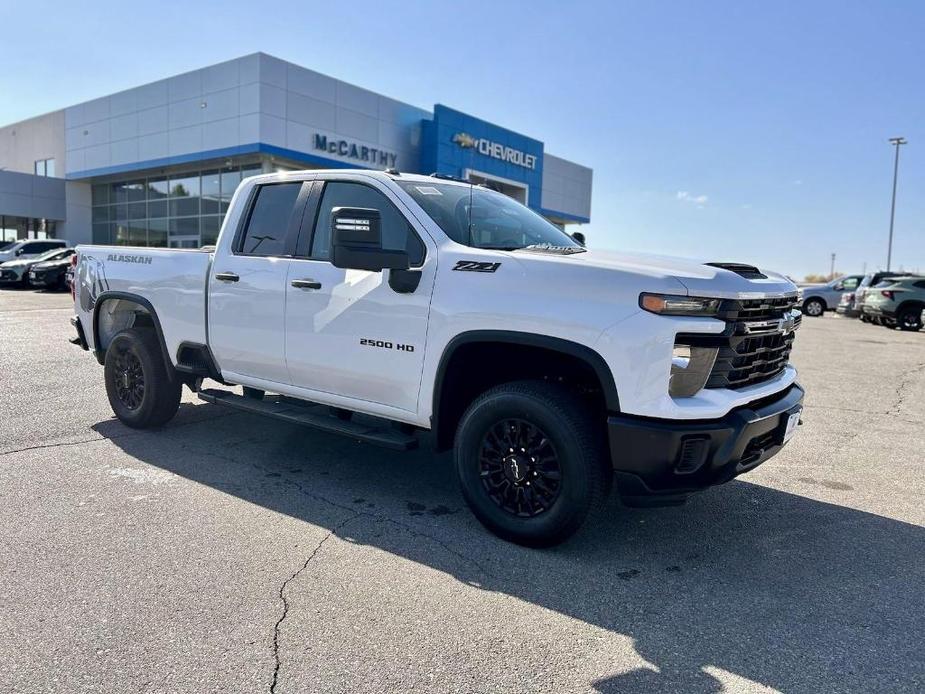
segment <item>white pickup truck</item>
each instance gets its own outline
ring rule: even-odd
[[[803,393],[788,359],[800,316],[795,285],[782,276],[745,265],[607,253],[589,249],[512,198],[465,182],[394,172],[336,170],[268,174],[247,179],[237,188],[215,249],[189,250],[79,246],[75,269],[76,341],[103,363],[108,398],[117,417],[132,427],[162,426],[175,414],[184,383],[204,400],[400,449],[416,447],[421,431],[429,430],[437,450],[452,448],[463,495],[478,519],[501,537],[530,546],[552,545],[573,534],[614,485],[626,505],[675,505],[694,492],[728,480],[764,462],[783,447],[800,421]],[[243,387],[241,394],[229,389],[203,389],[203,379]]]

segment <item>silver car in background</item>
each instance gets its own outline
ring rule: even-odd
[[[802,295],[802,310],[804,315],[812,317],[822,316],[826,310],[836,310],[844,293],[853,291],[858,287],[864,275],[848,275],[834,279],[826,284],[812,285],[804,285],[800,288]]]
[[[868,288],[872,287],[885,279],[902,275],[904,273],[884,271],[866,274],[853,291],[847,291],[841,296],[841,300],[838,302],[836,310],[838,314],[848,317],[860,317],[864,320],[868,320],[861,314],[861,305]]]

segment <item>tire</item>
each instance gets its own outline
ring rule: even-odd
[[[824,313],[826,309],[825,303],[821,299],[815,298],[810,298],[803,302],[803,313],[811,317],[821,317]]]
[[[163,425],[174,416],[179,406],[182,385],[180,380],[172,377],[165,362],[157,336],[152,329],[131,328],[121,332],[114,337],[106,352],[104,373],[107,395],[113,411],[120,421],[132,428],[149,428]]]
[[[59,277],[57,282],[55,286],[56,289],[63,292],[69,291],[66,273],[62,273]]]
[[[903,308],[897,315],[896,320],[896,324],[902,331],[919,331],[923,327],[922,322],[922,307]]]
[[[601,506],[612,486],[613,472],[606,451],[603,426],[584,402],[563,387],[537,381],[521,381],[500,385],[482,394],[468,407],[457,428],[454,451],[456,469],[462,493],[472,512],[485,527],[503,539],[529,547],[547,547],[561,543],[575,533],[590,514]]]
[[[870,317],[866,315],[863,314],[859,317],[861,321],[865,323],[869,323],[870,321]]]

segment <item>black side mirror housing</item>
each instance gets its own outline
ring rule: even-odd
[[[402,250],[387,250],[382,248],[381,235],[381,216],[378,210],[369,208],[336,207],[331,212],[331,262],[337,268],[379,271],[386,269],[407,270],[410,265],[410,260],[407,252]]]
[[[582,232],[576,231],[571,234],[572,238],[578,243],[582,246],[586,246],[586,237]]]

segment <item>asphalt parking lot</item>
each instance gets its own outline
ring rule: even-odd
[[[833,316],[804,320],[793,357],[807,391],[804,425],[781,455],[737,481],[702,494],[680,509],[630,510],[611,502],[605,514],[565,546],[541,552],[506,544],[485,532],[462,504],[446,455],[396,453],[201,403],[187,392],[177,418],[161,432],[133,432],[114,419],[105,396],[101,369],[90,355],[69,344],[69,296],[2,290],[0,313],[0,692],[90,692],[685,691],[924,691],[925,674],[925,334],[901,333]]]

